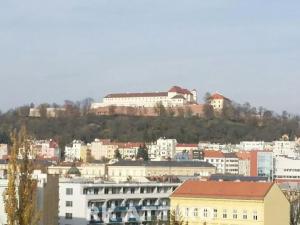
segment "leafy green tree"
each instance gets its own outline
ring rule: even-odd
[[[136,158],[139,159],[144,159],[142,160],[147,161],[149,160],[148,151],[145,145],[144,146],[140,146],[137,152],[137,154]]]
[[[163,102],[159,102],[155,105],[154,109],[155,113],[159,116],[165,116],[167,115],[167,111],[163,104],[161,103]]]
[[[120,152],[119,149],[116,149],[114,153],[114,158],[120,160],[122,157]]]

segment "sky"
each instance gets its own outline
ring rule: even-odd
[[[284,110],[300,115],[300,0],[285,1],[279,0],[183,0],[53,0],[49,1],[33,0],[20,1],[19,0],[0,1],[0,110],[4,111],[19,106],[31,103],[61,103],[65,100],[80,100],[90,96],[99,102],[108,93],[129,92],[165,91],[175,84],[190,89],[197,88],[200,102],[205,93],[217,91],[239,103],[249,102],[256,107],[263,106],[279,113]]]

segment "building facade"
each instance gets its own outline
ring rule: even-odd
[[[141,161],[124,161],[120,161],[113,164],[107,164],[108,177],[115,181],[125,181],[129,178],[137,181],[146,179],[144,177],[161,176],[200,176],[207,177],[215,173],[216,169],[212,164],[206,162],[196,161],[151,161],[147,162]]]
[[[102,103],[94,103],[91,108],[94,109],[101,107],[113,106],[128,107],[155,107],[159,104],[161,104],[165,107],[171,107],[182,106],[193,103],[197,103],[197,94],[196,90],[189,91],[189,90],[176,86],[174,86],[166,92],[160,92],[138,93],[124,93],[110,94],[105,96]]]
[[[59,204],[59,218],[60,225],[77,225],[100,224],[143,224],[158,220],[167,222],[169,213],[170,204],[169,197],[179,184],[175,183],[116,183],[72,178],[74,179],[61,179],[59,186],[60,199]]]
[[[286,225],[290,224],[290,206],[288,201],[277,185],[273,183],[263,182],[233,182],[227,181],[223,182],[219,181],[196,181],[190,180],[183,183],[171,196],[171,209],[182,216],[184,220],[190,224],[221,225]]]

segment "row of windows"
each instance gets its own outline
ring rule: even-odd
[[[156,189],[156,193],[166,193],[169,191],[174,191],[176,187],[156,187],[158,188],[153,187],[149,187],[133,188],[129,188],[125,187],[127,188],[104,188],[104,194],[126,194],[130,193],[133,194],[137,193],[141,194],[148,193],[154,193]],[[83,194],[99,194],[100,189],[98,188],[86,188],[83,190]],[[71,188],[66,188],[66,195],[73,195],[73,189]]]
[[[218,218],[218,211],[217,209],[213,209],[211,213],[209,209],[203,209],[201,214],[200,211],[197,207],[193,210],[193,214],[191,216],[189,208],[186,208],[185,212],[185,216],[187,217],[192,216],[197,217],[201,216],[204,218],[212,217],[213,218]],[[227,209],[223,209],[221,216],[221,218],[226,219],[230,219],[229,214]],[[231,218],[234,219],[238,219],[239,217],[238,210],[234,209],[235,210],[232,210]],[[247,210],[243,210],[240,216],[241,216],[242,219],[247,220],[248,218],[248,214]],[[258,220],[258,216],[257,211],[253,211],[252,214],[252,219],[254,220]]]

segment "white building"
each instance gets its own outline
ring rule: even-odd
[[[296,141],[277,141],[273,142],[273,150],[274,156],[286,156],[291,158],[295,158],[299,156],[298,152],[296,147],[297,145]]]
[[[220,151],[219,151],[208,150],[204,151],[204,161],[210,163],[216,167],[217,171],[217,173],[226,174],[238,174],[239,172],[239,160],[235,153],[224,153]]]
[[[263,141],[242,141],[244,142],[239,142],[241,143],[237,146],[239,149],[240,150],[249,151],[253,150],[257,150],[261,151],[265,150],[266,146],[266,143]]]
[[[71,146],[65,146],[65,153],[64,151],[65,157],[65,161],[67,161],[71,162],[75,160],[80,160],[81,158],[81,150],[86,147],[86,144],[83,142],[79,140],[74,140]]]
[[[169,196],[179,184],[175,183],[114,183],[76,178],[71,179],[61,179],[59,185],[59,225],[79,225],[120,223],[118,224],[133,223],[140,224],[157,220],[168,221],[169,208],[170,204]]]
[[[226,151],[226,149],[231,148],[231,145],[221,144],[217,143],[203,142],[199,142],[198,145],[199,149],[204,150],[217,150]]]
[[[101,107],[112,106],[138,107],[155,107],[158,103],[162,103],[165,107],[184,106],[184,105],[197,102],[197,91],[195,90],[190,91],[186,89],[177,86],[173,86],[169,91],[165,92],[161,92],[139,93],[122,93],[110,94],[105,96],[102,103],[93,103],[91,107],[93,109]]]
[[[274,160],[274,178],[275,180],[284,182],[285,181],[295,181],[300,182],[300,159],[288,158],[289,157],[276,156]]]
[[[148,145],[148,150],[149,158],[153,160],[169,159],[173,159],[174,158],[176,154],[176,149],[177,141],[176,139],[172,139],[160,138],[156,141],[156,143]]]
[[[6,144],[0,144],[0,159],[3,159],[7,158],[8,154],[8,145]]]

